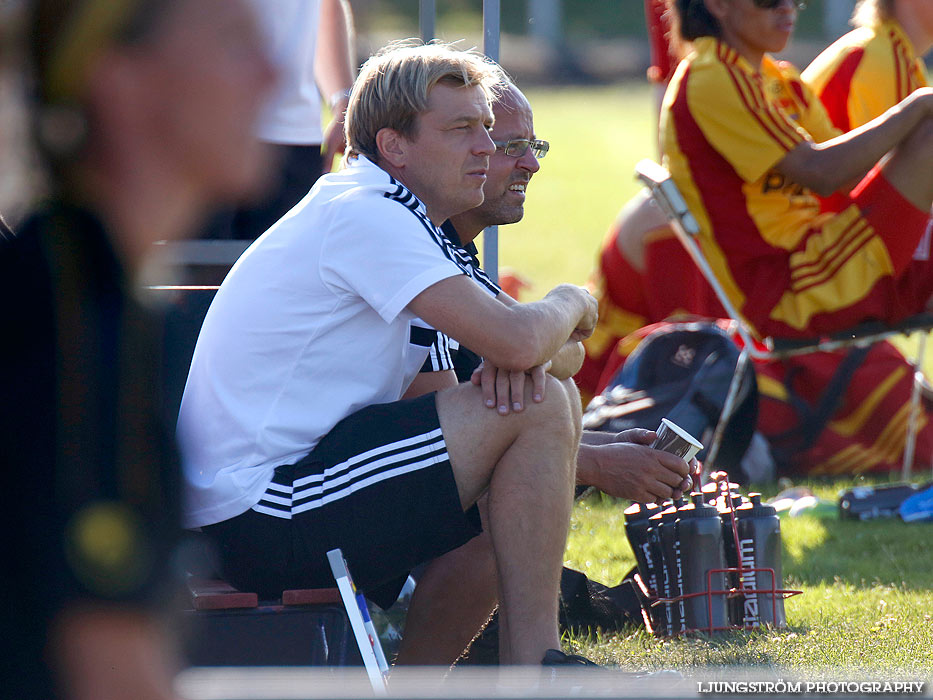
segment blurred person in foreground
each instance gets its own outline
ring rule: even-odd
[[[176,239],[194,231],[210,207],[258,190],[266,167],[263,150],[251,139],[261,100],[275,79],[261,46],[251,12],[236,0],[40,0],[34,6],[31,29],[35,100],[30,106],[37,141],[49,171],[49,197],[0,244],[0,287],[4,302],[4,341],[0,348],[0,445],[9,498],[6,509],[15,530],[5,538],[4,560],[11,589],[5,609],[17,641],[5,658],[4,693],[12,697],[56,697],[87,700],[171,698],[175,666],[168,627],[180,528],[180,477],[175,446],[159,409],[159,315],[147,304],[140,284],[154,241]]]
[[[455,662],[493,612],[498,601],[495,560],[491,539],[485,531],[427,570],[417,581],[423,592],[436,591],[412,601],[399,653],[397,663],[416,665],[449,665]],[[462,250],[477,270],[480,266],[473,240],[488,226],[518,223],[523,217],[527,189],[550,145],[535,135],[531,105],[520,90],[509,81],[491,103],[495,122],[490,133],[496,151],[490,157],[482,204],[450,218],[440,227],[450,240]],[[673,455],[646,447],[657,437],[653,431],[636,429],[617,434],[584,430],[577,453],[576,480],[579,485],[594,486],[611,496],[645,502],[678,497],[691,486],[687,464]],[[452,358],[442,365],[453,369],[435,370],[436,365],[427,364],[406,391],[406,396],[416,396],[471,380],[482,389],[488,408],[506,416],[511,410],[523,410],[525,373],[517,373],[509,377],[481,376],[490,371],[476,355],[463,346],[456,346]],[[435,344],[441,348],[455,346],[448,341]],[[484,502],[480,501],[480,511],[485,516]]]
[[[253,240],[293,207],[305,195],[324,172],[329,172],[335,155],[343,154],[345,148],[344,117],[355,72],[353,61],[353,18],[348,0],[249,0],[259,20],[265,42],[279,72],[279,79],[262,112],[256,133],[258,138],[269,146],[277,164],[269,179],[270,185],[260,200],[215,215],[204,236],[211,238]],[[322,102],[326,103],[333,117],[328,124],[322,126]]]
[[[501,69],[477,53],[442,44],[390,43],[364,64],[352,90],[346,120],[349,149],[344,169],[321,177],[306,198],[255,241],[224,280],[204,320],[192,361],[178,420],[188,494],[187,526],[200,528],[217,541],[225,576],[235,585],[273,596],[288,588],[332,585],[326,551],[340,547],[360,588],[377,603],[394,601],[410,569],[466,543],[482,530],[473,504],[488,493],[488,527],[494,544],[500,605],[509,631],[501,637],[504,664],[581,663],[561,651],[557,620],[558,586],[572,503],[576,451],[582,426],[578,396],[571,378],[583,353],[579,342],[596,325],[596,301],[580,287],[561,284],[539,301],[519,305],[464,259],[439,227],[447,218],[481,204],[493,145],[490,100],[502,82]],[[466,383],[408,400],[401,399],[431,350],[415,326],[436,329],[481,354],[503,376],[530,374],[522,395],[525,409],[502,414],[485,408],[482,388]]]

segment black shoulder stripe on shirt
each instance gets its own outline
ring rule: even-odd
[[[440,229],[422,212],[418,210],[418,199],[400,183],[390,176],[391,183],[397,186],[395,191],[384,193],[384,197],[402,204],[414,214],[429,235],[442,251],[445,257],[456,264],[464,274],[472,278],[496,296],[501,292],[500,288],[493,282],[483,270],[473,263],[468,253],[458,246],[454,245]]]
[[[410,344],[417,345],[423,347],[431,347],[437,339],[437,330],[426,328],[412,325],[410,328]]]

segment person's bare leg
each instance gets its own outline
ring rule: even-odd
[[[449,666],[455,662],[491,615],[497,603],[496,563],[488,529],[464,545],[432,561],[419,579],[408,610],[405,631],[396,660],[398,665],[438,665]],[[487,521],[485,497],[478,502],[485,528]]]
[[[489,528],[494,550],[500,590],[500,613],[507,616],[508,660],[518,664],[539,664],[546,649],[560,647],[557,620],[559,578],[571,510],[576,450],[581,429],[579,401],[573,381],[562,382],[549,377],[545,401],[537,404],[530,399],[530,386],[526,388],[526,410],[502,416],[484,407],[479,388],[466,384],[437,394],[438,413],[463,505],[471,505],[488,487],[489,501]]]
[[[928,211],[933,203],[933,146],[933,119],[927,119],[924,123],[917,127],[905,141],[883,161],[882,169],[888,182],[916,207],[921,210]]]
[[[614,223],[616,246],[623,258],[638,272],[644,273],[646,265],[645,256],[646,239],[649,234],[671,229],[666,216],[654,200],[649,190],[645,187],[623,206]]]
[[[508,665],[513,664],[510,637],[510,626],[508,620],[508,612],[500,605],[498,610],[499,656],[500,665]],[[500,601],[502,598],[502,591],[497,579],[497,596]]]

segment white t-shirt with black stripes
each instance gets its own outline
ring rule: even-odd
[[[411,332],[416,316],[406,308],[413,298],[437,281],[465,273],[492,292],[488,278],[463,261],[455,246],[429,221],[423,204],[383,170],[361,156],[340,172],[323,176],[304,199],[252,244],[229,272],[209,309],[195,349],[180,409],[178,433],[185,463],[187,528],[223,521],[247,511],[257,503],[270,482],[275,466],[293,463],[305,456],[338,421],[365,406],[398,400],[425,361],[431,346]]]

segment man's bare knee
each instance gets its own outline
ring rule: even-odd
[[[530,422],[533,426],[546,420],[553,420],[560,429],[566,429],[572,439],[577,433],[577,424],[580,423],[579,394],[575,384],[572,379],[561,380],[547,375],[544,401],[536,404],[527,399],[526,404],[537,416]]]
[[[480,389],[470,384],[463,384],[437,393],[438,415],[463,506],[473,503],[486,488],[499,461],[519,440],[525,450],[546,445],[551,457],[562,454],[571,466],[579,439],[579,400],[574,387],[548,375],[545,380],[545,399],[539,403],[533,402],[531,382],[526,382],[524,410],[503,415],[484,406]]]
[[[574,432],[574,438],[578,443],[582,434],[582,405],[579,390],[576,384],[572,378],[561,380],[555,380],[565,399],[567,403],[567,414]]]

